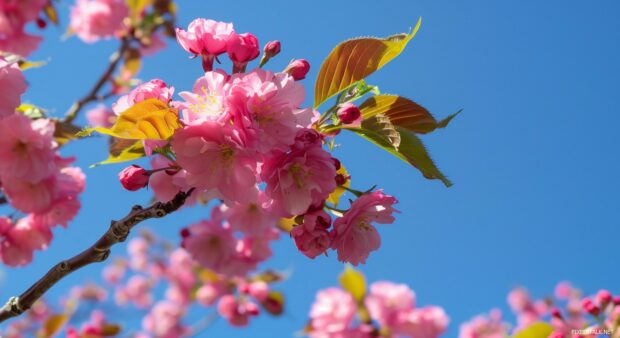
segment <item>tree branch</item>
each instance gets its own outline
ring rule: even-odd
[[[110,78],[117,67],[125,52],[128,48],[130,44],[130,37],[125,37],[121,39],[121,44],[118,50],[111,56],[109,65],[94,86],[87,95],[75,102],[65,114],[64,121],[70,123],[75,119],[82,108],[87,104],[100,98],[99,92]]]
[[[5,305],[0,310],[0,323],[12,317],[18,316],[28,309],[46,292],[61,279],[75,271],[83,267],[92,263],[101,262],[107,259],[110,253],[110,249],[114,244],[125,241],[132,228],[142,221],[153,218],[160,218],[177,210],[184,204],[186,200],[193,191],[193,188],[186,192],[180,192],[170,201],[165,203],[157,202],[146,208],[136,205],[132,209],[123,219],[116,221],[112,221],[108,230],[90,247],[77,255],[72,257],[57,264],[27,290],[18,297],[11,297]]]
[[[7,198],[4,196],[0,196],[0,205],[4,204],[8,202]]]

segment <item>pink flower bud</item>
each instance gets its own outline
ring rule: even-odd
[[[620,306],[620,296],[614,296],[612,301],[615,306]]]
[[[611,293],[608,290],[600,289],[596,295],[596,299],[598,304],[600,304],[600,306],[604,308],[605,307],[611,302],[613,297]]]
[[[243,34],[233,34],[227,42],[226,50],[230,58],[234,64],[233,72],[243,72],[247,63],[257,58],[260,53],[258,40],[252,33],[245,33]]]
[[[296,80],[300,80],[304,79],[309,71],[310,67],[309,62],[304,59],[297,59],[299,60],[294,60],[285,68],[284,72],[288,73]]]
[[[554,306],[551,310],[551,316],[555,318],[561,319],[563,318],[561,313],[559,309],[555,307]]]
[[[257,281],[249,284],[248,291],[248,293],[261,302],[267,299],[269,292],[269,287],[267,283],[263,281]]]
[[[280,53],[281,49],[281,45],[280,41],[276,40],[275,41],[271,41],[267,43],[264,47],[263,51],[266,56],[270,58]]]
[[[132,165],[122,170],[119,174],[119,179],[124,188],[130,191],[136,191],[148,185],[150,173],[142,167],[136,165]]]
[[[351,103],[346,103],[341,105],[337,112],[338,117],[343,124],[355,124],[361,122],[361,112],[357,106]]]
[[[597,317],[600,312],[600,308],[593,303],[591,299],[587,298],[584,298],[582,301],[582,306],[585,311],[590,314]]]

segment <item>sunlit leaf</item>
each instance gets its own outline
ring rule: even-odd
[[[138,141],[128,140],[133,142],[131,145],[121,150],[118,154],[110,153],[108,159],[90,166],[92,167],[90,168],[100,165],[119,163],[135,160],[145,156],[144,146],[142,141]]]
[[[146,8],[146,7],[150,5],[155,1],[153,0],[128,0],[128,7],[129,7],[132,18],[138,18]]]
[[[121,326],[120,326],[116,324],[105,323],[102,327],[101,332],[104,337],[112,337],[118,335],[121,331]]]
[[[69,315],[65,314],[54,314],[47,319],[43,325],[42,332],[41,336],[45,338],[50,338],[55,336],[67,323],[69,319]]]
[[[513,338],[547,338],[554,331],[553,327],[549,324],[541,322],[537,322],[532,324],[526,328],[518,332],[511,337]]]
[[[76,138],[76,134],[80,131],[80,127],[68,122],[65,122],[61,120],[54,120],[55,125],[54,136],[55,139],[58,144],[63,145],[71,140]]]
[[[45,110],[37,106],[30,104],[22,104],[16,108],[16,110],[31,119],[35,119],[42,118],[46,117]]]
[[[266,299],[260,302],[265,310],[269,313],[273,315],[281,315],[284,310],[284,304],[285,300],[284,296],[281,292],[277,291],[270,291]]]
[[[314,107],[316,108],[332,96],[337,94],[381,68],[401,53],[417,32],[421,23],[421,17],[411,33],[394,35],[386,38],[362,38],[352,39],[341,43],[333,49],[324,61],[319,71],[315,85],[315,94]]]
[[[420,134],[428,133],[436,129],[445,127],[458,112],[439,122],[431,115],[429,111],[420,105],[406,98],[395,95],[377,95],[369,98],[359,107],[362,113],[363,118],[367,119],[380,114],[387,116],[392,124]]]
[[[43,11],[45,15],[49,20],[51,22],[56,25],[60,24],[59,23],[58,15],[57,11],[50,1],[43,9]]]
[[[46,61],[32,61],[24,59],[18,61],[19,68],[23,71],[29,69],[42,67],[48,64]]]
[[[281,218],[276,224],[279,229],[285,232],[290,233],[296,224],[295,220],[295,216],[291,218]]]
[[[343,187],[337,186],[335,190],[330,194],[326,200],[329,203],[335,206],[337,206],[339,202],[341,197],[346,191]],[[337,174],[343,175],[343,176],[348,178],[349,175],[344,165],[341,165],[337,172]],[[350,181],[351,180],[347,179],[344,184],[344,187],[350,187]]]
[[[340,284],[342,288],[350,293],[357,302],[361,302],[365,296],[366,290],[366,281],[364,275],[360,272],[347,265],[344,271],[340,274],[339,279]]]
[[[128,48],[124,55],[124,61],[123,66],[121,71],[125,73],[124,76],[132,77],[140,71],[141,65],[141,55],[140,51],[136,48]]]
[[[77,136],[87,136],[96,131],[102,134],[108,135],[123,139],[142,140],[168,140],[173,134],[175,129],[180,127],[177,110],[168,106],[166,103],[156,99],[147,99],[147,100],[137,103],[119,115],[115,123],[111,128],[97,127],[84,129]]]

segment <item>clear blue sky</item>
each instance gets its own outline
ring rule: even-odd
[[[407,283],[418,293],[418,303],[442,305],[453,320],[448,336],[455,336],[459,323],[498,304],[505,309],[505,294],[516,285],[526,285],[537,297],[551,293],[556,282],[567,279],[591,293],[603,287],[619,293],[618,251],[620,188],[616,175],[620,172],[619,96],[620,3],[616,1],[404,1],[376,2],[362,1],[247,1],[179,1],[180,25],[185,27],[195,16],[234,22],[237,31],[253,31],[262,43],[275,39],[282,40],[283,52],[271,65],[280,70],[293,58],[308,58],[313,68],[305,84],[310,92],[321,61],[338,42],[348,38],[367,35],[384,36],[408,30],[422,16],[422,28],[402,56],[368,79],[387,93],[397,93],[420,102],[440,118],[461,108],[465,110],[448,128],[424,138],[438,164],[455,184],[447,190],[439,181],[429,181],[397,159],[350,135],[340,138],[344,150],[338,153],[361,188],[377,184],[400,199],[402,213],[394,225],[381,226],[383,246],[362,268],[371,281],[385,279]],[[3,299],[20,291],[60,259],[76,253],[101,234],[111,218],[123,216],[130,205],[147,202],[149,193],[126,193],[115,180],[119,165],[88,170],[88,165],[104,158],[105,142],[102,138],[75,143],[63,149],[64,155],[80,155],[78,162],[88,174],[87,189],[82,198],[84,208],[68,230],[57,229],[50,249],[36,254],[34,263],[22,269],[5,269],[0,295]],[[61,114],[95,79],[116,42],[85,45],[76,39],[60,42],[61,29],[51,28],[46,31],[46,41],[34,58],[52,60],[48,66],[27,72],[31,85],[25,99]],[[235,331],[219,320],[204,337],[288,337],[303,326],[316,290],[335,284],[342,267],[333,257],[310,260],[295,251],[293,243],[285,238],[276,245],[276,258],[269,263],[271,267],[294,270],[293,277],[281,286],[288,298],[286,314],[278,319],[262,316],[247,329]],[[146,61],[141,79],[159,77],[181,90],[188,90],[200,72],[199,62],[191,60],[172,40],[169,49]],[[175,239],[179,228],[208,215],[205,209],[191,209],[146,226]],[[67,291],[68,287],[98,275],[100,268],[91,266],[67,278],[49,294],[56,296]],[[69,1],[62,2],[65,21]],[[121,245],[112,254],[125,254]]]

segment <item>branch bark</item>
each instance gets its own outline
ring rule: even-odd
[[[111,56],[109,65],[90,91],[83,97],[74,103],[66,113],[63,121],[70,123],[75,119],[82,108],[87,104],[100,98],[99,92],[110,78],[116,69],[125,52],[129,48],[130,42],[130,37],[125,37],[121,39],[121,44],[118,50]]]
[[[191,188],[188,192],[180,192],[170,201],[165,203],[157,202],[146,208],[136,205],[123,219],[111,222],[109,229],[89,248],[78,254],[57,264],[27,290],[19,296],[11,297],[8,301],[0,310],[0,323],[8,319],[19,315],[26,311],[44,294],[61,279],[84,266],[106,260],[109,256],[111,247],[115,244],[124,241],[134,226],[147,219],[163,217],[179,209],[193,191]]]

